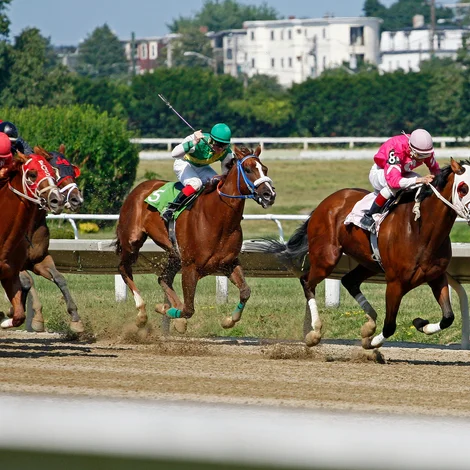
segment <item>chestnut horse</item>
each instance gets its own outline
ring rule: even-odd
[[[78,333],[84,332],[84,328],[79,316],[77,307],[71,295],[64,277],[57,269],[53,259],[48,252],[50,235],[46,222],[46,211],[42,211],[36,219],[32,234],[30,238],[31,242],[28,248],[28,256],[20,276],[23,293],[25,297],[30,293],[32,298],[32,306],[34,314],[31,325],[34,331],[44,331],[44,319],[42,313],[42,306],[32,277],[27,270],[33,271],[36,275],[40,275],[56,284],[61,291],[66,303],[67,309],[71,319],[70,326],[71,331]],[[83,198],[75,180],[80,174],[79,168],[69,162],[64,156],[65,146],[61,145],[58,151],[50,152],[51,158],[50,163],[56,173],[57,186],[64,197],[65,207],[75,212],[83,205]]]
[[[396,331],[396,320],[401,300],[406,293],[424,283],[428,283],[442,311],[442,318],[439,323],[430,324],[428,320],[417,318],[412,321],[417,330],[429,335],[449,327],[453,323],[454,315],[451,307],[446,270],[452,255],[449,235],[457,215],[470,222],[470,161],[457,163],[451,158],[451,163],[443,169],[430,186],[422,187],[421,194],[417,197],[420,202],[420,217],[415,221],[413,194],[404,197],[404,202],[398,204],[381,223],[378,238],[378,246],[386,282],[386,310],[383,331],[375,337],[377,314],[360,290],[362,282],[381,271],[379,264],[373,259],[368,232],[351,224],[343,224],[356,203],[366,195],[368,191],[357,189],[342,189],[325,198],[312,213],[309,219],[296,231],[286,245],[270,240],[264,251],[275,252],[293,268],[300,271],[300,261],[308,254],[310,265],[308,273],[299,276],[307,302],[306,312],[312,328],[305,338],[307,345],[312,346],[320,342],[322,324],[318,311],[315,293],[317,285],[330,275],[344,252],[360,264],[342,278],[342,284],[355,299],[367,315],[367,321],[361,328],[362,344],[365,349],[379,348]]]
[[[128,196],[121,209],[117,230],[116,251],[120,257],[119,270],[124,281],[132,292],[138,309],[137,326],[143,326],[147,321],[145,303],[133,280],[132,265],[138,258],[139,251],[148,236],[168,253],[168,259],[160,274],[158,281],[171,305],[157,306],[157,311],[171,318],[181,319],[175,325],[180,332],[186,331],[186,319],[194,315],[194,300],[197,282],[205,276],[223,272],[240,291],[240,301],[230,317],[224,319],[222,326],[230,329],[241,317],[242,312],[250,296],[250,289],[246,282],[238,258],[243,242],[241,223],[246,199],[253,199],[265,209],[274,203],[276,195],[271,180],[267,175],[268,169],[259,159],[261,151],[259,146],[254,152],[246,147],[233,148],[234,157],[231,168],[218,184],[217,189],[209,188],[196,199],[191,209],[183,211],[176,221],[176,246],[171,242],[165,223],[158,212],[143,200],[154,191],[164,185],[167,181],[153,180],[144,182],[137,186]],[[173,288],[173,279],[181,268],[184,304],[181,302]]]
[[[3,328],[18,327],[24,322],[25,318],[24,304],[26,299],[22,292],[19,274],[25,263],[28,256],[28,250],[32,243],[32,234],[37,220],[43,217],[47,209],[59,214],[64,208],[64,198],[57,187],[55,180],[55,173],[48,161],[50,155],[42,149],[35,147],[35,153],[27,157],[19,152],[15,159],[15,166],[10,174],[9,181],[0,188],[0,199],[2,203],[2,216],[0,220],[0,280],[13,307],[13,316],[2,321],[0,325]]]

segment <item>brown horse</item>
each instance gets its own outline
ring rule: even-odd
[[[294,234],[286,245],[271,240],[264,250],[279,253],[280,258],[286,260],[291,267],[300,267],[300,262],[308,252],[310,264],[309,273],[301,275],[300,279],[307,302],[307,316],[311,321],[311,330],[305,337],[307,345],[312,346],[320,342],[322,324],[318,311],[315,295],[316,286],[330,275],[344,252],[356,261],[358,265],[342,278],[342,284],[355,299],[366,313],[368,320],[361,329],[362,344],[365,349],[380,347],[396,330],[396,319],[401,300],[406,293],[424,283],[428,283],[443,313],[440,323],[430,324],[428,320],[417,318],[412,322],[417,330],[426,334],[432,334],[450,326],[455,318],[451,307],[446,270],[451,258],[451,244],[449,236],[457,214],[470,222],[470,161],[458,163],[451,158],[451,164],[445,167],[430,186],[422,188],[422,193],[416,198],[421,201],[420,216],[415,222],[413,194],[407,197],[393,209],[381,224],[378,239],[378,246],[386,282],[386,313],[382,333],[374,337],[377,314],[360,290],[362,282],[381,271],[379,264],[373,259],[368,232],[351,224],[345,225],[345,220],[355,204],[366,195],[368,191],[357,189],[345,189],[337,191],[322,201],[307,220]]]
[[[0,188],[0,199],[2,203],[2,216],[0,224],[0,279],[13,308],[13,314],[11,318],[6,319],[1,322],[1,328],[19,327],[25,320],[24,304],[26,299],[22,292],[19,276],[20,270],[24,267],[28,254],[28,250],[32,243],[32,235],[37,220],[43,217],[46,210],[50,210],[55,213],[61,212],[64,206],[64,199],[56,185],[55,178],[55,173],[48,161],[51,155],[39,148],[35,148],[36,153],[27,157],[20,152],[16,158],[15,166],[11,174],[9,181]]]
[[[137,259],[141,247],[148,236],[168,253],[168,260],[160,274],[158,281],[171,305],[158,306],[157,311],[169,317],[182,319],[177,327],[179,331],[186,331],[186,319],[194,315],[194,299],[197,282],[205,276],[223,272],[240,291],[240,301],[230,317],[226,318],[223,323],[224,328],[231,328],[240,318],[250,294],[250,289],[246,282],[238,258],[242,245],[242,235],[241,222],[246,199],[253,199],[264,208],[273,205],[276,196],[271,179],[267,176],[268,170],[260,161],[260,147],[253,151],[244,147],[234,147],[234,157],[231,168],[218,185],[216,192],[213,187],[208,189],[196,199],[191,209],[183,212],[176,221],[176,247],[170,240],[165,223],[158,212],[146,203],[143,199],[167,182],[158,180],[146,181],[137,186],[129,195],[121,208],[117,231],[116,247],[120,258],[119,270],[123,279],[132,292],[138,309],[137,324],[142,327],[147,321],[145,304],[133,280],[132,265]],[[184,303],[180,301],[173,288],[173,281],[180,268],[182,273],[182,280]]]
[[[71,295],[64,277],[57,269],[53,259],[48,251],[50,235],[46,222],[46,211],[41,211],[35,222],[30,239],[31,243],[28,248],[28,256],[23,271],[19,274],[24,297],[31,293],[32,301],[32,306],[34,314],[31,325],[34,331],[44,331],[44,319],[42,313],[42,306],[32,277],[27,270],[33,271],[37,275],[42,276],[48,280],[52,281],[59,287],[66,302],[67,310],[71,318],[70,327],[71,331],[78,333],[84,332],[84,328],[79,316],[77,307]],[[57,186],[65,201],[65,207],[75,212],[83,205],[83,198],[75,180],[80,174],[79,168],[69,162],[64,156],[65,146],[61,145],[58,151],[49,152],[51,156],[50,163],[56,174]]]

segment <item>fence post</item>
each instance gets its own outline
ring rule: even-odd
[[[127,286],[120,275],[115,275],[115,299],[117,302],[124,301],[127,299]]]
[[[325,279],[325,306],[330,307],[338,307],[340,304],[340,281],[333,279]]]
[[[216,276],[216,303],[219,304],[227,303],[228,301],[228,278],[224,276]]]

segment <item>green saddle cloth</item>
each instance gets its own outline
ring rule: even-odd
[[[168,182],[145,198],[145,202],[158,210],[162,214],[167,208],[169,203],[173,202],[183,188],[183,185],[179,182]],[[188,200],[184,205],[174,212],[174,218],[176,221],[177,218],[187,207],[202,191],[204,187],[202,187],[201,190]]]

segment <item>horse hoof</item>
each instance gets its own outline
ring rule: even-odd
[[[148,318],[146,314],[144,313],[139,313],[136,318],[136,323],[137,327],[141,328],[147,324]]]
[[[85,329],[83,323],[80,321],[71,321],[70,324],[70,328],[72,332],[77,333],[83,333]]]
[[[229,329],[234,327],[236,323],[233,319],[232,317],[225,317],[221,322],[221,326],[225,329]]]
[[[155,312],[160,313],[158,314],[166,315],[167,310],[171,307],[170,306],[166,304],[156,304],[155,308]]]
[[[372,339],[372,337],[368,336],[370,337],[363,337],[362,340],[362,347],[367,350],[374,349],[374,348],[371,343]]]
[[[376,328],[376,324],[373,322],[369,321],[362,325],[360,333],[361,333],[361,337],[364,339],[370,338],[375,334]]]
[[[413,320],[413,325],[416,329],[417,330],[421,332],[424,332],[424,327],[429,324],[429,321],[418,317]]]
[[[187,329],[187,320],[184,318],[178,318],[180,319],[175,319],[173,320],[173,324],[175,329],[178,333],[182,334],[186,333]]]
[[[13,320],[10,318],[8,318],[0,323],[0,327],[5,329],[14,327],[13,326]]]
[[[31,326],[34,331],[37,332],[44,332],[45,330],[43,321],[40,321],[32,320]]]
[[[318,332],[312,330],[306,335],[305,339],[305,343],[308,347],[312,347],[316,345],[320,342],[321,338],[321,334]]]

